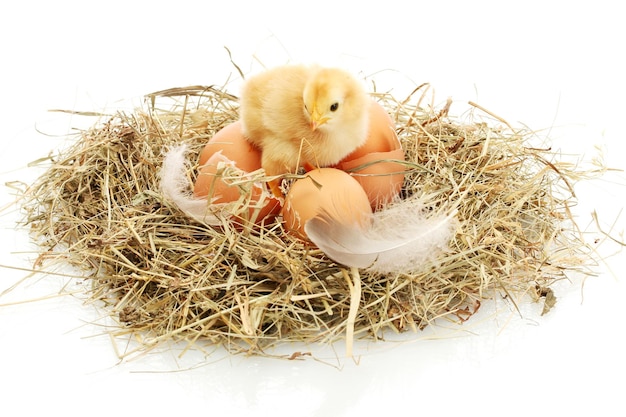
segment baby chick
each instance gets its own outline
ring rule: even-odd
[[[244,136],[262,151],[262,166],[268,176],[297,172],[299,167],[322,167],[334,165],[364,143],[367,137],[370,100],[362,86],[352,75],[342,69],[299,65],[285,65],[268,70],[249,79],[242,88],[240,100],[240,119],[242,123]],[[275,195],[280,195],[279,181],[269,184]]]

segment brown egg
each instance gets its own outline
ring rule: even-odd
[[[240,121],[236,121],[224,127],[215,134],[207,143],[200,154],[199,159],[199,166],[204,165],[212,155],[219,151],[229,159],[236,162],[237,167],[247,172],[251,172],[261,168],[261,152],[247,141],[243,135],[242,130],[242,125]]]
[[[335,167],[349,173],[360,183],[367,195],[371,205],[374,210],[389,202],[399,194],[404,180],[404,165],[394,162],[390,162],[386,160],[399,160],[404,161],[404,153],[395,131],[395,124],[384,108],[372,99],[370,110],[370,122],[368,137],[365,144],[340,161]]]
[[[236,167],[247,173],[252,172],[261,168],[261,152],[247,141],[243,136],[240,121],[228,125],[215,134],[204,147],[199,157],[199,173],[194,188],[194,196],[199,197],[205,197],[213,199],[213,204],[231,203],[240,200],[242,205],[234,208],[234,220],[238,223],[252,222],[258,224],[264,220],[270,220],[277,215],[281,207],[280,201],[265,190],[264,184],[254,184],[247,195],[243,197],[238,186],[226,184],[218,173],[218,166],[220,162],[228,163],[233,162]]]
[[[362,224],[368,219],[372,212],[368,198],[358,181],[344,171],[332,168],[323,168],[309,171],[305,178],[298,179],[292,185],[286,197],[282,212],[285,228],[290,232],[303,239],[307,239],[304,227],[308,220],[324,212],[334,220],[346,224]]]

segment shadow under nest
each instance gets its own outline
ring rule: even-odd
[[[215,87],[196,86],[167,90],[147,95],[143,107],[131,113],[121,112],[101,119],[91,128],[81,132],[75,142],[52,159],[47,171],[26,191],[24,207],[27,219],[42,250],[38,262],[55,260],[81,269],[89,283],[88,298],[99,303],[117,322],[112,336],[132,335],[140,345],[122,356],[153,347],[165,341],[185,341],[191,346],[202,341],[226,346],[230,351],[262,354],[267,348],[288,341],[331,343],[344,337],[350,302],[350,284],[346,268],[331,261],[319,250],[285,233],[279,218],[255,230],[216,229],[191,220],[162,198],[158,175],[165,151],[176,144],[187,143],[192,164],[208,140],[221,128],[237,119],[237,98]],[[569,209],[575,202],[572,185],[584,175],[571,164],[559,161],[555,152],[532,145],[533,131],[516,130],[495,116],[468,123],[457,121],[448,114],[448,104],[437,110],[424,103],[429,95],[429,86],[420,86],[407,99],[397,100],[389,94],[372,94],[394,119],[405,154],[406,170],[402,196],[418,194],[432,207],[457,210],[458,227],[448,250],[418,273],[385,275],[363,272],[361,296],[354,324],[354,338],[382,338],[385,331],[417,331],[440,319],[465,322],[478,310],[482,301],[504,293],[513,300],[544,300],[546,312],[555,301],[550,286],[569,272],[583,270],[588,256]],[[189,169],[189,182],[192,187],[198,166]]]

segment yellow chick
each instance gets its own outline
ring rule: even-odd
[[[239,112],[245,138],[262,151],[262,165],[268,176],[297,172],[299,167],[324,167],[334,165],[363,144],[367,138],[370,100],[362,85],[349,73],[341,69],[299,65],[287,65],[270,69],[251,78],[244,84],[241,92]],[[275,194],[280,196],[279,181],[269,184]]]

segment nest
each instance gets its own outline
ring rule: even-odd
[[[121,353],[122,357],[168,342],[185,341],[190,348],[201,341],[224,346],[233,352],[262,353],[272,346],[289,341],[329,343],[345,337],[347,331],[356,338],[383,338],[386,332],[418,331],[438,320],[467,321],[487,299],[504,295],[514,302],[525,299],[544,302],[544,313],[555,303],[551,285],[587,263],[585,245],[569,212],[575,200],[573,184],[584,175],[572,164],[559,161],[555,152],[532,143],[533,132],[515,129],[491,113],[474,106],[485,118],[477,122],[458,122],[448,114],[449,102],[437,110],[423,104],[429,87],[423,85],[402,101],[387,94],[373,93],[395,121],[406,156],[406,174],[401,196],[418,194],[434,208],[456,208],[459,226],[448,250],[417,274],[360,274],[361,294],[355,305],[348,269],[331,261],[322,252],[285,233],[279,219],[256,229],[214,228],[189,219],[161,195],[158,174],[165,152],[174,145],[187,143],[192,164],[205,144],[218,130],[237,119],[237,98],[217,88],[197,86],[160,91],[146,96],[145,105],[131,113],[121,112],[98,121],[92,128],[81,132],[76,142],[53,158],[46,172],[27,190],[23,207],[42,251],[38,263],[56,260],[80,269],[89,283],[87,295],[118,323],[110,331],[114,337],[132,336],[140,345]],[[196,177],[197,165],[189,169],[190,187]],[[358,306],[350,318],[350,304]]]

